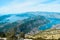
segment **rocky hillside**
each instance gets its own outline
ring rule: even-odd
[[[39,40],[37,39],[42,40],[40,39],[49,40],[56,40],[60,39],[60,29],[48,29],[50,30],[41,31],[38,33],[34,35],[25,35],[25,38],[36,40]]]

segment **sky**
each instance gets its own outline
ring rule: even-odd
[[[46,12],[44,11],[49,12],[60,12],[60,0],[0,0],[0,13],[4,14],[9,13],[9,14],[12,13],[20,13],[32,11],[41,11]]]

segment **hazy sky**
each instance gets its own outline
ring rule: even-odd
[[[56,12],[60,12],[60,0],[0,0],[0,13],[18,13],[31,11],[43,11]]]

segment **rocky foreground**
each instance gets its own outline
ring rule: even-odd
[[[57,24],[53,29],[49,29],[44,31],[40,31],[40,32],[34,35],[29,35],[29,34],[24,37],[26,38],[36,40],[53,40],[51,39],[56,40],[60,40],[60,29],[56,29],[56,26],[58,26]]]

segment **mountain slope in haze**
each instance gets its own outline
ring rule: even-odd
[[[2,30],[3,29],[3,32],[4,30],[9,30],[11,28],[17,27],[17,25],[19,25],[19,29],[21,31],[25,30],[27,26],[27,30],[28,28],[31,28],[30,30],[34,28],[35,29],[35,28],[38,28],[39,30],[46,30],[46,29],[49,29],[52,28],[53,25],[60,24],[60,19],[59,16],[60,16],[60,13],[56,13],[56,12],[26,12],[26,13],[22,13],[22,14],[8,14],[8,15],[2,15],[2,16],[0,16],[0,18],[1,20],[0,20],[0,30]],[[41,27],[40,24],[43,24]],[[22,26],[21,29],[20,26]],[[49,20],[49,22],[47,20]],[[13,27],[13,26],[15,26]],[[27,32],[29,32],[27,31]],[[32,23],[31,22],[32,22]],[[46,22],[46,23],[45,22]],[[45,25],[44,25],[45,24]],[[24,26],[23,25],[24,25]],[[39,27],[38,26],[39,26]],[[24,27],[25,27],[25,28]],[[31,27],[32,27],[32,28]],[[5,29],[6,28],[6,29]],[[26,32],[26,31],[25,31]]]
[[[24,33],[27,33],[31,31],[35,28],[38,29],[39,28],[39,26],[42,26],[43,25],[49,23],[49,20],[46,19],[44,16],[37,16],[37,15],[33,15],[32,13],[31,15],[29,14],[28,18],[25,18],[23,17],[24,19],[23,20],[17,20],[17,21],[13,22],[12,23],[10,22],[10,23],[8,23],[6,25],[3,25],[3,27],[0,28],[0,31],[4,32],[11,31],[11,29],[17,30],[14,32],[19,33],[19,32],[24,32]],[[24,14],[25,17],[25,14]],[[33,15],[33,16],[32,16]],[[15,28],[15,29],[14,28]]]
[[[1,15],[0,18],[0,27],[4,27],[4,25],[5,25],[16,22],[16,21],[20,20],[21,21],[22,20],[31,18],[35,16],[45,16],[43,17],[47,18],[47,20],[51,21],[47,24],[39,27],[42,27],[38,29],[40,29],[44,30],[48,29],[52,27],[52,25],[59,24],[60,24],[60,17],[59,19],[60,13],[52,12],[25,12],[27,13],[17,14],[13,14]],[[42,17],[41,18],[42,20]]]

